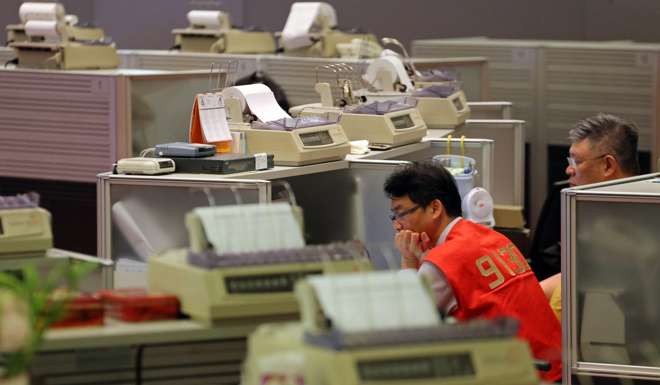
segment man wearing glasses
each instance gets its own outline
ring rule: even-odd
[[[599,114],[578,122],[569,132],[569,137],[571,144],[567,160],[568,164],[565,171],[569,178],[568,182],[572,186],[577,186],[613,180],[636,175],[640,172],[638,157],[638,133],[634,125],[616,116],[607,114]],[[560,289],[561,275],[558,273],[542,281],[541,285],[546,295],[550,299],[552,308],[559,318],[561,311],[561,294]],[[556,243],[559,244],[559,233],[560,229],[556,229]],[[555,271],[560,270],[557,265]],[[558,211],[555,215],[559,215]]]
[[[493,318],[505,316],[515,318],[520,322],[519,336],[527,340],[535,358],[550,363],[550,370],[538,374],[546,381],[558,381],[561,377],[561,334],[560,327],[537,280],[523,256],[508,238],[489,228],[461,218],[461,199],[453,178],[449,172],[442,167],[429,164],[414,164],[392,174],[386,181],[384,189],[391,202],[391,219],[396,233],[394,243],[402,255],[402,268],[415,268],[432,282],[432,287],[436,294],[437,306],[442,313],[462,321],[477,318]]]
[[[637,131],[633,124],[629,123],[618,117],[606,114],[600,114],[578,122],[569,132],[569,137],[571,145],[567,159],[568,163],[566,173],[569,177],[569,185],[576,186],[607,181],[637,175],[639,171],[638,152],[637,154],[638,136]]]

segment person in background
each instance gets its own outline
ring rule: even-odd
[[[638,156],[638,133],[636,128],[633,124],[613,115],[603,113],[579,121],[569,132],[569,137],[571,144],[567,160],[568,164],[565,171],[569,179],[569,186],[577,186],[613,180],[637,175],[640,171]],[[561,272],[541,281],[541,285],[557,317],[561,319]]]
[[[394,242],[402,257],[402,267],[415,269],[430,280],[437,297],[437,307],[446,316],[451,316],[461,321],[480,318],[512,317],[520,322],[519,336],[527,341],[535,358],[550,363],[550,370],[538,373],[546,381],[561,380],[561,329],[536,278],[522,255],[509,239],[492,229],[461,218],[461,199],[453,177],[445,168],[428,164],[413,164],[390,175],[383,188],[391,201],[391,218],[396,233]]]

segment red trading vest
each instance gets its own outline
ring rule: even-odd
[[[561,379],[561,327],[532,271],[518,249],[504,236],[488,228],[466,220],[460,220],[450,231],[445,242],[431,250],[424,260],[431,263],[443,272],[452,288],[458,304],[457,310],[451,315],[460,320],[467,320],[477,318],[493,318],[505,316],[518,319],[520,323],[519,336],[528,341],[534,357],[551,363],[550,371],[538,372],[545,381],[556,381]]]

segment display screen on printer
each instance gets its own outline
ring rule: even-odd
[[[469,353],[462,353],[458,354],[450,354],[427,357],[421,357],[357,362],[360,379],[366,381],[417,379],[442,378],[465,376],[470,376],[475,374],[474,367]]]
[[[330,135],[328,131],[320,131],[322,132],[303,133],[299,134],[299,136],[305,146],[317,146],[331,144],[333,143],[332,137]]]
[[[225,287],[227,292],[231,294],[254,294],[274,292],[292,292],[296,281],[309,275],[317,275],[323,272],[319,270],[309,271],[288,272],[273,274],[252,275],[228,277],[225,278]]]
[[[459,97],[457,97],[452,100],[452,101],[454,105],[457,110],[457,111],[461,111],[463,109],[463,105]]]
[[[391,118],[392,124],[393,124],[395,129],[405,129],[414,126],[414,123],[410,115],[402,115],[395,117]]]
[[[168,160],[166,161],[159,161],[158,164],[160,169],[165,168],[171,167],[173,166],[173,162]]]

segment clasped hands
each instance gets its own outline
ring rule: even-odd
[[[402,268],[418,268],[427,251],[431,249],[433,246],[429,237],[425,232],[420,233],[409,230],[401,230],[396,233],[394,241],[396,247],[401,254],[402,258]]]

